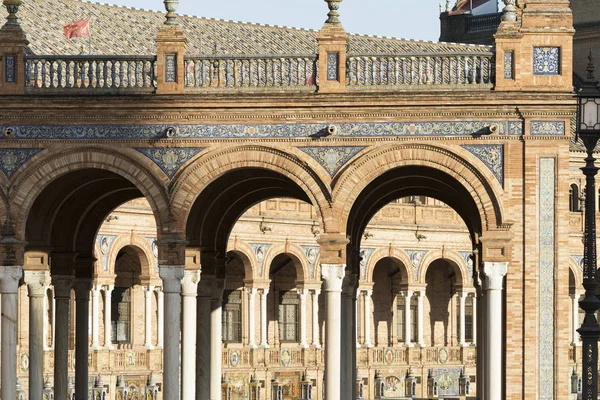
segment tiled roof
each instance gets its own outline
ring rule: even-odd
[[[75,0],[23,0],[18,15],[29,40],[31,52],[42,55],[57,55],[80,54],[82,47],[88,50],[88,38],[66,39],[63,33],[63,26],[80,19],[91,17],[92,53],[108,55],[155,55],[154,37],[164,21],[164,13],[112,5]],[[318,31],[213,19],[190,16],[179,16],[178,21],[188,35],[187,54],[248,55],[311,55],[316,53],[317,45],[316,38]],[[439,43],[360,35],[351,35],[349,50],[351,54],[406,54],[465,53],[485,53],[490,51],[490,47],[459,44]]]

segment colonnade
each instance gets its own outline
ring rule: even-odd
[[[199,271],[186,271],[184,265],[161,265],[159,269],[163,283],[164,305],[162,325],[164,329],[163,396],[164,400],[175,400],[181,398],[186,399],[199,398],[219,400],[221,395],[221,312],[224,281],[210,276],[200,277]],[[87,316],[91,292],[93,314],[98,312],[99,291],[104,289],[107,305],[112,290],[110,286],[92,287],[90,281],[75,280],[69,276],[51,276],[46,272],[26,271],[25,278],[30,299],[30,349],[29,388],[30,398],[42,398],[43,378],[44,296],[50,281],[54,287],[56,329],[54,369],[54,392],[57,400],[61,400],[60,393],[67,393],[68,337],[67,333],[71,314],[69,301],[71,289],[76,288],[76,316],[83,322],[76,332],[76,354],[78,354],[76,373],[76,400],[87,399],[87,367],[88,341]],[[483,268],[482,290],[485,314],[483,330],[486,336],[481,380],[486,382],[482,396],[483,400],[500,400],[502,393],[502,298],[503,278],[507,271],[507,263],[494,263],[484,262]],[[342,293],[345,271],[345,264],[321,264],[323,287],[327,299],[325,313],[325,346],[325,399],[342,399],[342,363],[352,355],[342,356],[342,346],[351,336],[356,343],[355,330],[342,327]],[[17,294],[23,267],[0,267],[0,292],[2,296],[2,382],[16,382]],[[266,297],[269,289],[249,289],[249,302],[255,301],[258,293],[261,297],[261,326],[266,327]],[[309,292],[304,289],[301,293],[302,302],[307,303],[310,292],[314,306],[318,303],[319,290]],[[2,398],[15,398],[16,386],[4,384],[2,388]],[[92,347],[99,346],[97,322],[92,325]],[[313,323],[312,346],[320,347],[318,330]],[[419,319],[422,327],[422,292],[417,295]],[[261,329],[261,346],[268,347],[266,329]],[[459,296],[461,312],[464,316],[465,293]],[[318,319],[318,306],[313,308],[313,318]],[[182,333],[180,322],[182,311],[184,320]],[[202,317],[210,315],[210,324]],[[180,368],[180,333],[182,339]],[[250,334],[249,343],[257,341]],[[423,340],[421,328],[418,341]],[[147,287],[146,292],[150,294],[153,288]],[[365,301],[365,307],[370,307],[370,301]],[[355,305],[356,298],[347,304]],[[144,302],[147,308],[149,294]],[[370,344],[367,336],[364,344]],[[414,295],[408,291],[406,297]],[[462,333],[465,322],[461,322]],[[303,343],[309,342],[305,336]]]

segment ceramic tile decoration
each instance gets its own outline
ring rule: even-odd
[[[533,52],[533,71],[534,75],[560,75],[560,47],[534,47]]]
[[[309,246],[301,245],[300,247],[303,249],[306,255],[307,259],[309,263],[309,268],[310,278],[314,278],[315,274],[315,270],[316,262],[317,262],[320,251],[320,247],[318,246]]]
[[[310,156],[317,161],[320,165],[324,167],[331,177],[334,177],[339,170],[351,159],[362,150],[366,147],[357,147],[349,146],[345,147],[341,146],[336,146],[334,147],[299,147],[299,149]]]
[[[461,147],[465,149],[482,161],[492,172],[501,185],[504,185],[504,145],[462,145]]]
[[[473,256],[474,256],[472,251],[459,251],[459,253],[463,259],[467,268],[469,275],[469,279],[473,279]]]
[[[250,246],[254,249],[256,258],[258,262],[259,269],[258,274],[259,276],[263,277],[264,264],[264,260],[267,252],[270,247],[271,247],[271,244],[251,243],[250,242]]]
[[[170,178],[172,178],[182,165],[196,155],[204,150],[204,148],[145,148],[147,149],[139,148],[136,150],[143,154],[151,160]]]
[[[337,53],[328,53],[327,56],[327,79],[331,81],[337,81],[338,79],[338,74],[339,54]]]
[[[6,55],[5,58],[5,82],[9,83],[13,83],[16,82],[16,60],[14,55]]]
[[[530,121],[530,135],[562,136],[566,134],[566,126],[565,121]]]
[[[0,151],[0,171],[9,179],[28,161],[36,155],[45,149],[8,148],[2,148]]]
[[[405,250],[406,253],[410,259],[412,264],[414,275],[414,280],[418,282],[418,277],[421,266],[422,261],[425,256],[428,252],[427,250]]]
[[[360,271],[361,279],[366,279],[366,268],[368,264],[370,258],[375,250],[374,248],[361,248],[360,253],[361,260],[360,261]]]
[[[514,79],[514,51],[505,51],[504,54],[504,78],[507,79]]]
[[[117,236],[111,235],[97,235],[97,241],[100,247],[102,259],[103,270],[106,271],[108,270],[108,259],[111,247],[113,243]]]
[[[168,82],[176,82],[177,76],[176,54],[169,54],[165,55],[165,66],[166,64],[165,73],[165,81]]]
[[[523,135],[524,131],[524,125],[523,121],[508,121],[508,135]]]

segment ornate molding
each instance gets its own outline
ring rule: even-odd
[[[313,147],[299,147],[300,150],[308,155],[316,161],[327,171],[329,175],[333,178],[342,167],[351,159],[364,149],[364,146],[317,146]]]
[[[496,145],[482,144],[480,145],[462,145],[461,147],[468,151],[476,157],[486,165],[494,175],[501,185],[504,186],[504,145]]]
[[[2,148],[0,151],[0,171],[9,179],[28,161],[36,155],[45,149],[42,149],[8,148]]]
[[[174,293],[178,294],[181,293],[181,282],[184,276],[185,265],[159,265],[159,275],[163,282],[163,292],[168,294],[169,293]]]
[[[326,291],[331,292],[342,292],[342,286],[345,275],[345,264],[321,264],[321,270],[322,278],[324,281],[324,286]]]
[[[204,150],[204,148],[136,148],[137,151],[143,154],[156,164],[169,178],[173,177],[183,164]]]
[[[182,295],[187,296],[192,296],[196,297],[198,284],[201,278],[200,270],[186,270],[182,279]]]
[[[566,133],[566,126],[565,121],[530,121],[530,134],[536,136],[564,136]]]
[[[29,297],[43,297],[50,283],[50,275],[49,271],[24,271],[24,281],[27,286],[28,292]]]
[[[503,277],[507,274],[508,266],[508,262],[484,262],[483,273],[485,277],[484,282],[484,290],[502,290],[503,286]]]

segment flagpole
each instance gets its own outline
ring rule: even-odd
[[[93,18],[89,17],[90,22],[89,23],[89,34],[88,38],[89,42],[88,48],[89,46],[89,53],[91,56],[92,52],[92,28],[91,30],[92,24],[92,19]]]

